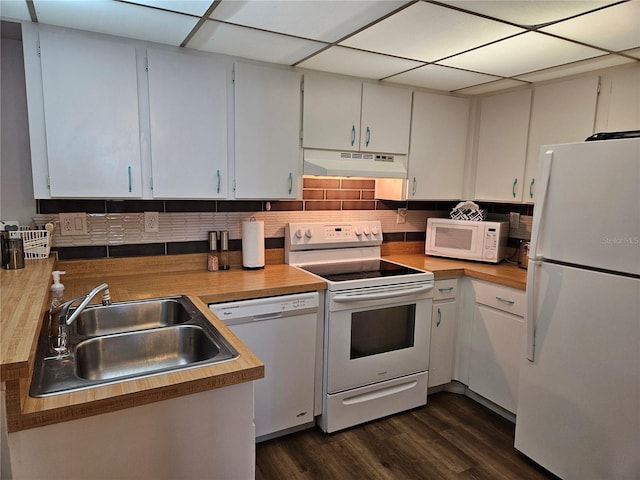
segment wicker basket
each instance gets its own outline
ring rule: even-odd
[[[23,238],[24,252],[25,259],[43,259],[49,257],[50,249],[50,232],[46,230],[30,230],[26,227],[21,226],[20,230],[10,232],[10,238]]]

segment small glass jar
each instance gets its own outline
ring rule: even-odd
[[[219,271],[219,254],[217,246],[217,231],[210,231],[208,236],[208,240],[209,246],[207,258],[207,271]]]

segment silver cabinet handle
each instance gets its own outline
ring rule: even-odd
[[[438,288],[439,292],[450,292],[454,290],[454,287],[446,287],[442,288]]]
[[[293,181],[292,174],[290,171],[288,179],[288,193],[289,195],[292,193],[293,185]]]
[[[216,174],[217,176],[217,189],[216,193],[220,194],[221,182],[221,177],[220,170],[217,170]]]
[[[365,146],[368,147],[370,142],[371,136],[371,131],[370,127],[367,126],[366,131],[366,141]]]
[[[128,166],[128,191],[131,192],[132,192],[132,170],[131,166]]]
[[[356,134],[355,125],[352,125],[351,136],[351,146],[354,146],[356,137]]]
[[[412,196],[415,196],[416,192],[417,183],[417,179],[414,175],[413,179],[412,192]]]
[[[515,177],[513,182],[512,189],[512,195],[514,199],[516,196],[516,186],[518,181],[517,177]]]
[[[494,297],[499,301],[505,303],[509,305],[511,305],[515,304],[515,300],[507,299],[505,299],[499,296]]]
[[[441,309],[439,308],[438,307],[437,312],[438,318],[436,322],[436,327],[439,327],[441,323],[442,317]]]

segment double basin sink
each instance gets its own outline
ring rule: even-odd
[[[38,342],[34,372],[30,390],[30,396],[39,397],[79,390],[141,377],[228,361],[238,357],[238,353],[186,296],[116,303],[106,306],[98,305],[86,307],[69,327],[69,354],[59,355],[49,349],[48,327],[49,315],[45,315],[44,324]]]

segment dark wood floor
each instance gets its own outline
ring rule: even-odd
[[[430,396],[426,406],[331,434],[325,434],[318,427],[257,444],[256,480],[309,479],[413,479],[535,480],[556,478],[535,464],[513,448],[514,425],[465,396],[442,392]]]

